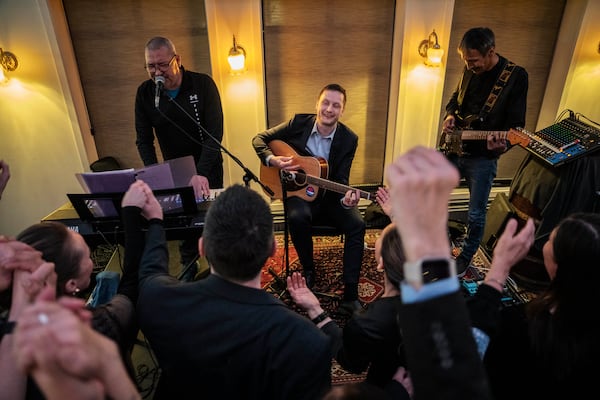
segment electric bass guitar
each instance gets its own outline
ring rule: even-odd
[[[459,130],[455,130],[450,133],[442,133],[439,144],[438,149],[440,151],[447,155],[454,155],[462,156],[464,153],[463,142],[471,140],[483,141],[487,141],[488,136],[495,134],[500,138],[508,140],[511,145],[519,144],[525,149],[531,140],[527,133],[521,128],[512,128],[507,131],[488,131],[467,129]],[[464,124],[469,127],[470,123]],[[468,121],[469,117],[463,120]]]
[[[290,146],[286,143],[280,140],[273,140],[267,144],[276,156],[285,156],[292,157],[293,163],[300,166],[299,170],[291,171],[282,170],[276,167],[267,166],[261,163],[260,179],[264,184],[272,189],[275,194],[270,198],[277,199],[283,199],[283,191],[285,190],[287,196],[298,196],[307,201],[313,201],[317,196],[319,189],[325,189],[344,194],[349,190],[358,190],[360,197],[369,200],[371,197],[371,193],[329,180],[327,179],[328,175],[328,165],[326,160],[320,157],[305,156],[301,156]]]

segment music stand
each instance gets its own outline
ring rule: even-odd
[[[125,193],[123,192],[110,192],[106,193],[101,193],[67,194],[68,198],[82,220],[90,223],[113,221],[121,219],[122,210],[121,203]],[[156,190],[152,191],[163,209],[163,213],[170,216],[193,215],[199,210],[196,204],[194,192],[191,186],[177,188]]]

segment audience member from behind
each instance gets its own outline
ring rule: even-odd
[[[164,230],[160,220],[150,220],[140,271],[140,293],[138,307],[140,326],[148,340],[161,368],[161,374],[154,399],[182,399],[198,397],[232,399],[319,399],[330,388],[331,354],[329,339],[308,320],[287,307],[283,302],[261,289],[261,268],[276,249],[273,228],[273,220],[269,206],[260,195],[251,189],[235,184],[218,196],[207,212],[203,233],[199,243],[199,253],[207,259],[212,273],[206,278],[195,282],[180,282],[168,272],[168,253]],[[147,202],[145,206],[152,206],[153,202]]]
[[[403,276],[402,270],[405,258],[403,253],[401,240],[394,224],[389,224],[381,233],[375,244],[375,257],[377,261],[377,270],[383,272],[384,291],[383,295],[352,316],[345,324],[343,330],[331,319],[321,306],[318,299],[306,285],[305,279],[296,271],[288,279],[288,290],[295,303],[305,310],[309,318],[333,340],[333,356],[343,368],[353,373],[361,373],[368,370],[366,382],[379,387],[397,391],[394,399],[409,398],[409,393],[406,389],[398,388],[392,379],[398,368],[406,365],[402,348],[402,337],[398,328],[398,312],[401,305],[399,286]]]
[[[427,400],[440,399],[482,400],[491,398],[485,372],[471,330],[471,323],[456,273],[455,262],[451,255],[451,249],[447,230],[448,212],[448,202],[452,191],[459,183],[459,173],[443,154],[433,149],[417,146],[402,155],[386,168],[386,176],[389,183],[393,217],[402,240],[406,259],[403,269],[404,279],[401,284],[400,326],[415,399]],[[423,271],[435,271],[431,280]]]
[[[10,178],[10,170],[9,166],[4,160],[0,160],[0,200],[2,197],[2,195],[5,189]]]
[[[19,317],[14,334],[14,347],[15,366],[24,374],[31,374],[42,391],[46,400],[79,399],[124,399],[133,400],[142,398],[127,373],[118,349],[114,342],[91,328],[90,324],[91,314],[85,309],[83,300],[69,297],[64,297],[55,302],[54,295],[55,286],[46,286],[33,304],[27,305]]]
[[[600,281],[600,215],[593,213],[577,213],[564,218],[552,231],[543,248],[544,264],[550,278],[550,286],[528,303],[503,309],[497,330],[493,333],[484,360],[495,399],[525,399],[538,398],[549,399],[586,398],[597,389],[597,364],[600,357],[600,315],[597,311],[600,305],[596,284]]]

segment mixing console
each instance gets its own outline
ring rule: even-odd
[[[520,135],[525,139],[519,142],[524,148],[550,165],[556,167],[579,158],[579,157],[600,149],[600,129],[587,124],[580,120],[570,117],[534,133],[523,130],[519,131]]]

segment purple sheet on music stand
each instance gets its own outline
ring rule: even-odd
[[[106,171],[100,172],[78,173],[77,172],[76,177],[86,192],[91,193],[126,192],[135,179],[135,169],[125,169],[123,170]]]
[[[196,175],[196,169],[193,156],[187,156],[151,165],[137,169],[127,169],[97,172],[93,172],[77,173],[76,176],[82,187],[87,193],[103,193],[126,192],[131,184],[137,179],[141,179],[149,185],[152,190],[172,189],[172,188],[189,186],[192,176]]]
[[[189,186],[189,183],[192,177],[197,174],[196,168],[193,156],[188,156],[165,161],[170,167],[174,185],[174,187],[180,187]]]

